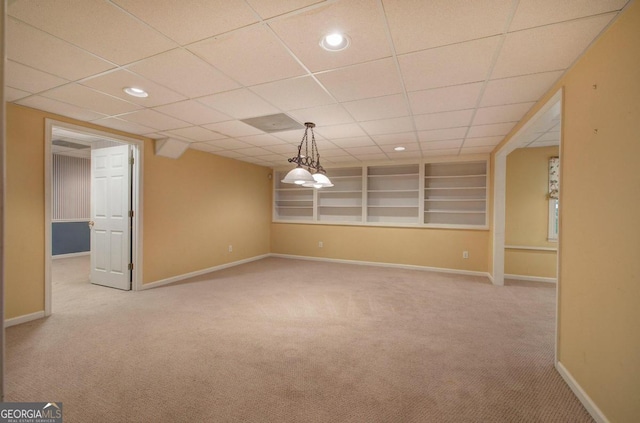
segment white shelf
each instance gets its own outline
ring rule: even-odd
[[[274,222],[304,222],[318,224],[331,224],[436,228],[487,229],[488,160],[472,161],[459,160],[451,162],[334,168],[328,170],[327,174],[334,184],[332,188],[317,189],[287,185],[280,182],[286,171],[276,172],[274,184]]]
[[[461,162],[425,164],[424,211],[424,224],[469,226],[479,225],[486,226],[487,178],[487,161],[480,162]]]
[[[485,177],[488,175],[484,174],[476,174],[472,175],[460,175],[440,176],[425,176],[425,179],[451,179],[470,178]]]

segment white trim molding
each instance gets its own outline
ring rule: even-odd
[[[40,319],[45,317],[45,313],[44,310],[32,313],[4,320],[4,326],[5,328],[17,325],[35,320]]]
[[[506,245],[505,245],[504,249],[517,250],[525,250],[538,251],[542,251],[557,252],[557,248],[553,247],[546,247],[528,246]]]
[[[86,252],[82,252],[70,253],[64,254],[52,255],[52,259],[54,260],[59,259],[72,258],[77,257],[86,256],[90,255],[90,251],[84,251]]]
[[[430,271],[434,272],[455,274],[486,277],[491,280],[490,276],[488,272],[472,271],[457,269],[431,267],[425,266],[378,262],[338,259],[319,257],[293,255],[286,254],[272,253],[268,256],[289,259],[329,262],[336,263],[358,265],[372,266],[392,268],[398,268],[412,270]]]
[[[142,285],[140,289],[145,290],[155,288],[194,277],[236,266],[270,257],[270,254],[264,254],[262,255],[256,256],[216,266],[187,273],[148,283]]]
[[[553,283],[557,283],[557,279],[555,278],[547,277],[543,277],[523,275],[509,274],[504,274],[504,278],[507,279],[526,281],[538,282]]]
[[[567,369],[559,361],[555,364],[556,369],[573,392],[594,420],[598,423],[609,423],[609,421],[600,409],[578,383]]]

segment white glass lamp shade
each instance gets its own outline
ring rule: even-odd
[[[312,176],[314,180],[314,182],[307,182],[302,185],[305,187],[324,188],[328,187],[332,187],[334,186],[330,180],[325,174],[321,173],[314,173]]]
[[[301,167],[297,167],[288,172],[284,179],[281,180],[281,182],[286,183],[291,183],[299,185],[302,185],[307,183],[311,183],[316,182],[310,172],[305,169]]]

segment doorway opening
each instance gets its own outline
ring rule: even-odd
[[[557,138],[558,150],[558,157],[562,155],[561,129],[562,125],[562,104],[563,90],[559,89],[544,105],[495,155],[494,194],[493,249],[493,284],[498,285],[505,285],[505,247],[527,247],[506,245],[506,193],[507,171],[507,156],[518,149],[535,145],[536,141],[542,141],[539,145],[551,145],[543,141],[551,136],[552,131]],[[555,362],[557,362],[558,332],[558,295],[561,281],[560,280],[559,258],[561,253],[560,231],[561,225],[557,225],[557,222],[548,222],[549,239],[551,239],[551,227],[556,226],[557,246],[555,279],[556,283],[555,350]],[[549,219],[553,215],[560,219],[560,202],[553,202],[553,211],[558,213],[552,213],[551,202],[549,200]]]
[[[52,298],[53,274],[67,278],[71,284],[92,283],[127,290],[140,290],[142,283],[142,170],[143,141],[63,122],[47,119],[45,137],[45,314],[52,314]]]

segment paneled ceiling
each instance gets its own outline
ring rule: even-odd
[[[155,139],[170,137],[189,142],[191,148],[266,166],[284,166],[302,137],[303,130],[267,133],[245,124],[240,120],[283,112],[298,122],[312,121],[324,165],[363,161],[383,161],[490,152],[617,16],[628,0],[181,0],[12,0],[8,1],[6,91],[8,101]],[[328,52],[318,45],[323,35],[342,30],[351,40],[347,50]],[[147,98],[132,97],[123,92],[124,87],[141,87],[150,94]],[[407,148],[402,152],[393,151],[398,145]]]

